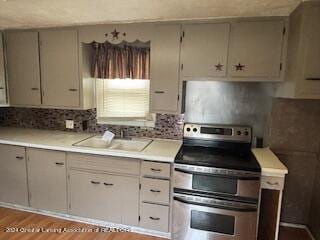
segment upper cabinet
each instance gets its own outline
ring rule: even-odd
[[[42,105],[49,106],[72,107],[79,107],[80,102],[79,87],[80,82],[79,79],[78,56],[78,47],[77,30],[53,30],[49,31],[40,31],[40,52],[41,74],[43,101]]]
[[[181,32],[180,25],[159,25],[154,28],[154,34],[151,43],[151,71],[150,94],[150,104],[151,112],[167,112],[174,113],[178,111],[179,107],[179,69],[180,63],[179,59],[180,49],[180,36]]]
[[[191,24],[185,25],[183,31],[182,52],[182,70],[183,78],[202,78],[221,77],[225,77],[227,72],[227,61],[230,27],[230,23],[215,23],[213,24]]]
[[[93,96],[93,83],[92,79],[85,78],[83,73],[79,70],[79,63],[85,69],[89,63],[80,61],[78,42],[78,32],[74,29],[66,29],[60,30],[52,29],[54,30],[28,31],[10,31],[6,33],[6,48],[8,72],[8,81],[10,97],[10,104],[14,106],[34,106],[52,108],[87,109],[93,107],[92,94]]]
[[[232,21],[225,23],[215,22],[217,23],[190,24],[184,25],[181,53],[182,58],[181,67],[181,72],[182,80],[200,80],[241,81],[278,81],[283,80],[282,68],[284,64],[285,40],[285,28],[286,22],[284,18],[279,19],[247,21]]]
[[[2,33],[0,31],[0,106],[2,105],[6,105],[7,103],[6,85],[5,74],[4,56],[4,52],[3,43]]]
[[[9,90],[10,98],[10,104],[15,105],[27,105],[36,106],[41,105],[41,89],[40,78],[39,57],[38,36],[38,32],[33,31],[27,32],[24,31],[20,32],[12,32],[6,33],[6,51]]]
[[[286,82],[278,88],[278,97],[310,99],[320,99],[320,43],[320,2],[303,2],[290,16],[290,26],[288,46]]]
[[[236,22],[232,24],[230,42],[228,63],[228,72],[230,77],[247,77],[276,78],[280,77],[281,66],[282,62],[282,51],[284,35],[284,21],[280,20],[273,21],[265,21],[243,22]]]

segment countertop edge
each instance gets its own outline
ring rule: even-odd
[[[272,151],[269,147],[265,148],[254,148],[253,147],[252,152],[256,158],[261,168],[261,172],[262,176],[264,176],[285,177],[285,175],[289,173],[287,168]],[[268,163],[270,164],[279,165],[276,167],[265,166],[265,162],[267,157],[268,159]],[[261,156],[261,153],[256,152],[258,151],[264,151],[265,156]],[[261,158],[266,158],[263,160]]]
[[[114,151],[100,151],[88,148],[70,147],[64,147],[51,145],[37,144],[17,141],[11,140],[1,140],[0,138],[0,144],[11,145],[25,147],[35,148],[48,150],[59,151],[69,152],[76,153],[92,154],[96,155],[109,156],[121,157],[138,159],[152,161],[166,162],[173,163],[176,156],[170,157],[151,155],[138,153]]]

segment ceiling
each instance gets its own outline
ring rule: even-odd
[[[292,11],[302,0],[0,0],[0,29],[17,28],[30,28],[60,26],[121,22],[138,22],[201,19],[229,17],[273,16],[284,16],[289,15]]]

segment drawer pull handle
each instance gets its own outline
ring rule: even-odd
[[[155,94],[164,94],[166,92],[162,91],[154,91]]]
[[[276,186],[280,184],[277,182],[273,183],[269,181],[267,181],[267,184],[274,186]]]
[[[161,191],[160,190],[150,189],[150,192],[156,193],[160,193]]]
[[[62,162],[57,162],[54,164],[59,165],[64,165],[64,163]]]
[[[69,91],[74,92],[78,91],[78,89],[70,88]]]
[[[16,156],[16,160],[17,159],[21,160],[25,158],[22,156]]]
[[[309,77],[311,78],[306,78],[306,80],[315,81],[319,81],[320,79],[320,78],[316,77]]]
[[[40,89],[38,88],[31,88],[32,91],[38,91]]]
[[[152,220],[157,221],[161,219],[158,217],[150,217],[152,216],[148,217]]]
[[[0,90],[3,90],[4,88],[5,87],[0,87]]]
[[[156,172],[161,172],[163,170],[159,169],[151,168],[151,171]]]
[[[96,184],[96,185],[101,183],[97,181],[91,181],[92,184]]]
[[[109,183],[104,183],[105,186],[113,186],[115,184]]]

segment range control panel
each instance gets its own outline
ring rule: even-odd
[[[252,132],[251,127],[245,126],[223,125],[207,125],[187,123],[184,126],[184,138],[191,138],[207,140],[218,140],[229,141],[246,142],[250,143],[252,139]]]

